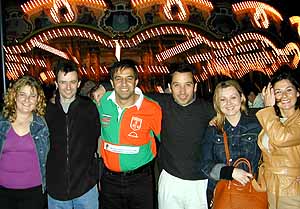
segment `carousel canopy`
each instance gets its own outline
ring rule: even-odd
[[[54,81],[53,67],[61,59],[68,59],[78,64],[81,76],[97,81],[108,77],[108,67],[118,59],[130,58],[139,63],[137,67],[141,77],[147,78],[151,75],[158,76],[168,73],[169,63],[181,61],[190,63],[196,66],[198,73],[195,77],[197,81],[206,81],[210,76],[223,75],[234,78],[239,78],[252,71],[258,71],[268,76],[272,75],[281,65],[288,65],[294,69],[298,67],[300,52],[299,48],[300,22],[300,17],[283,10],[285,2],[276,5],[271,1],[220,1],[198,0],[56,0],[20,0],[14,3],[6,3],[5,18],[5,57],[6,77],[10,80],[14,80],[24,74],[29,74],[39,77],[45,84]]]

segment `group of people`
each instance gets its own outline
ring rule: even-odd
[[[244,185],[257,176],[260,160],[264,168],[263,177],[267,183],[269,209],[295,209],[300,207],[300,86],[289,70],[279,70],[261,93],[265,107],[257,112],[256,117],[247,115],[247,100],[238,82],[234,80],[221,81],[215,88],[212,104],[196,97],[197,85],[194,79],[195,69],[192,65],[186,64],[171,65],[170,73],[169,94],[144,94],[138,86],[138,74],[135,61],[129,60],[122,60],[113,64],[110,69],[110,80],[113,90],[107,91],[98,85],[89,92],[91,99],[77,95],[80,82],[76,64],[64,61],[55,70],[57,92],[54,100],[47,103],[40,83],[30,76],[24,76],[9,87],[4,98],[4,106],[0,119],[0,204],[3,209],[19,209],[24,208],[43,209],[46,197],[49,209],[153,209],[156,196],[155,180],[153,173],[153,165],[157,155],[159,173],[157,197],[159,209],[208,209],[216,182],[221,179],[234,179]],[[241,157],[247,158],[251,163],[253,174],[244,167],[236,168],[227,164],[224,147],[224,134],[226,134],[232,162]],[[99,176],[99,166],[102,172]]]

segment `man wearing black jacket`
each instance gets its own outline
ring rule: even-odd
[[[99,115],[95,105],[91,100],[76,95],[80,82],[78,78],[77,66],[69,62],[64,62],[59,65],[56,70],[56,84],[58,91],[55,99],[55,103],[49,103],[47,109],[46,116],[46,120],[49,127],[50,135],[50,150],[48,156],[46,168],[46,176],[48,195],[48,209],[55,209],[60,208],[63,209],[99,209],[97,184],[99,177],[99,169],[97,161],[97,153],[96,155],[98,140],[100,133]]]

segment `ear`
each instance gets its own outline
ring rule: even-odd
[[[195,83],[194,88],[194,93],[198,92],[197,91],[197,83]]]
[[[110,78],[110,82],[113,88],[114,88],[114,84],[112,80]]]
[[[241,103],[246,103],[246,101],[247,101],[245,96],[242,92],[241,99]]]
[[[137,85],[139,81],[140,80],[136,79],[135,84],[136,87]]]
[[[81,83],[81,81],[78,81],[77,88],[79,88]]]
[[[172,89],[170,83],[168,83],[168,87],[171,93],[172,93]]]
[[[55,81],[56,91],[58,89],[58,85],[57,81]]]

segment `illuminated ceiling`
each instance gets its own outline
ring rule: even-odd
[[[299,48],[300,22],[300,16],[286,17],[279,13],[275,8],[268,4],[254,1],[243,1],[231,4],[227,3],[213,3],[208,0],[144,0],[118,1],[86,0],[30,0],[20,6],[21,11],[14,9],[9,10],[6,19],[6,40],[5,51],[6,55],[5,62],[7,79],[14,80],[26,72],[38,76],[45,82],[49,82],[54,79],[52,67],[59,59],[69,59],[79,64],[82,75],[90,79],[98,80],[108,74],[107,67],[116,60],[115,56],[123,58],[134,58],[139,64],[138,69],[141,75],[146,76],[150,74],[160,75],[168,72],[168,63],[175,61],[184,61],[194,64],[198,70],[197,81],[203,81],[211,76],[222,75],[238,78],[252,71],[259,71],[269,75],[273,74],[281,65],[289,65],[293,68],[298,67],[300,52]]]

